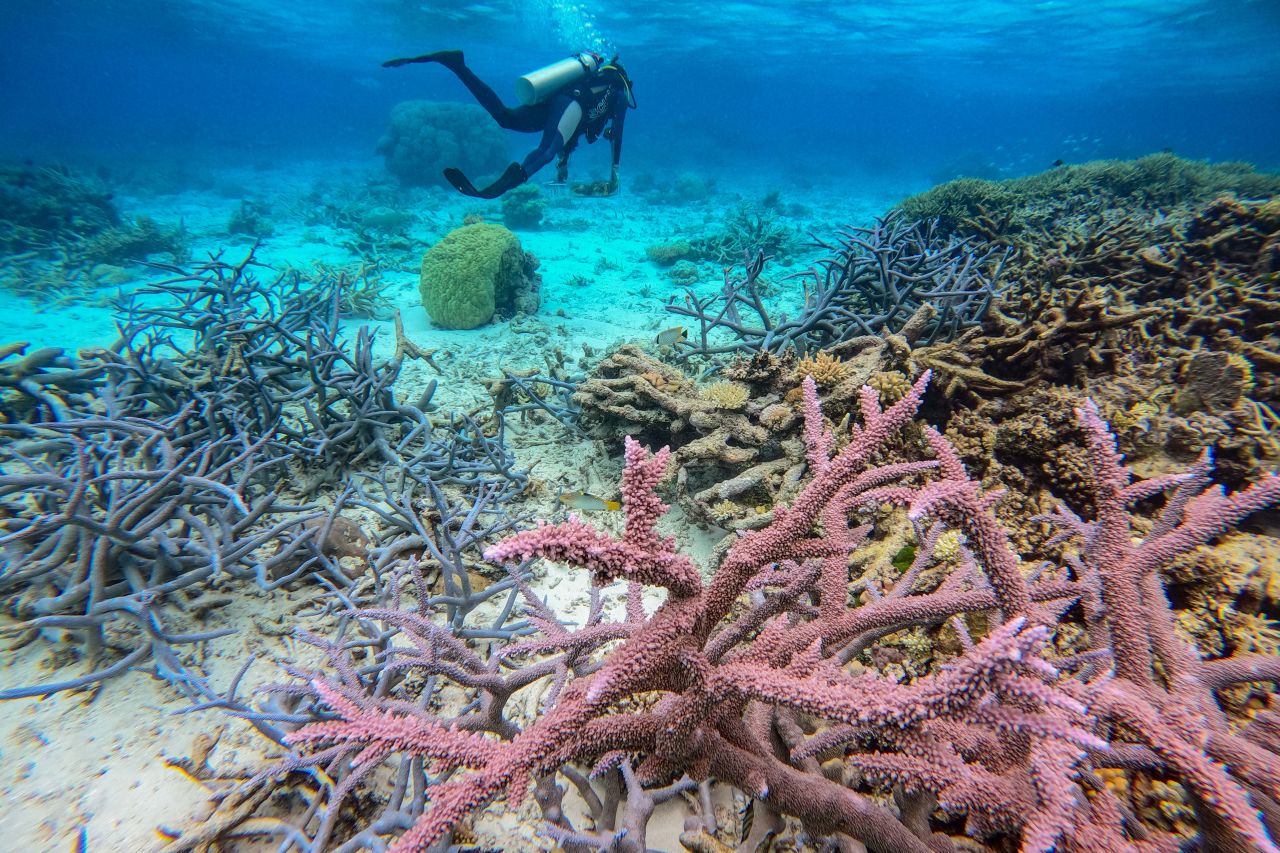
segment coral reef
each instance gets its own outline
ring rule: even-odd
[[[1001,181],[968,178],[947,182],[903,201],[900,206],[909,220],[937,220],[945,232],[978,235],[977,221],[999,222],[1004,233],[1052,228],[1059,218],[1075,216],[1090,209],[1131,205],[1147,209],[1164,208],[1185,204],[1201,204],[1227,192],[1246,198],[1262,198],[1280,195],[1280,176],[1255,171],[1254,167],[1245,163],[1208,163],[1183,159],[1169,153],[1159,153],[1133,160],[1103,160],[1065,166],[1033,175]]]
[[[501,203],[503,222],[509,228],[533,229],[539,227],[542,221],[547,202],[539,188],[535,185],[527,184],[516,188],[503,196]]]
[[[259,200],[249,199],[241,199],[239,203],[228,219],[227,226],[227,233],[233,235],[245,235],[259,239],[272,236],[275,232],[275,227],[269,218],[270,210],[269,205]]]
[[[695,286],[700,282],[701,276],[697,265],[688,261],[678,261],[665,272],[664,277],[674,285],[687,288]]]
[[[0,211],[0,239],[37,240],[0,270],[5,286],[60,302],[98,298],[115,308],[119,340],[82,352],[0,345],[0,637],[51,648],[39,671],[0,685],[0,700],[85,690],[132,671],[163,681],[198,713],[221,708],[280,747],[264,766],[236,766],[249,751],[175,763],[216,793],[190,825],[161,827],[170,852],[261,845],[301,851],[544,849],[645,853],[684,818],[680,842],[689,850],[1063,851],[1277,850],[1280,836],[1280,547],[1272,507],[1280,502],[1280,209],[1272,176],[1164,156],[1063,168],[1016,182],[959,181],[907,202],[901,211],[816,245],[826,255],[810,272],[766,282],[769,256],[795,249],[785,215],[806,215],[776,192],[732,210],[722,232],[649,247],[663,271],[623,270],[603,252],[575,258],[571,288],[664,279],[692,289],[667,308],[691,320],[688,341],[566,356],[538,309],[537,263],[510,231],[471,215],[431,248],[462,211],[433,212],[434,194],[375,183],[320,200],[271,200],[274,216],[314,215],[313,239],[352,252],[354,264],[270,271],[257,253],[190,264],[183,234],[142,218],[94,222],[95,182],[58,170],[13,172],[22,224]],[[299,631],[283,665],[290,679],[243,698],[253,658],[226,684],[216,670],[244,596],[307,603],[263,633]],[[502,316],[540,352],[529,361],[488,363],[492,334],[444,336],[466,342],[438,352],[409,340],[388,286],[419,262],[422,303],[437,326],[471,328]],[[535,228],[544,203],[531,186],[502,200],[507,224]],[[338,323],[343,316],[394,319],[395,347],[377,348],[371,330]],[[692,179],[684,201],[670,185],[646,190],[655,203],[700,202],[712,186]],[[621,455],[621,514],[601,467]],[[123,264],[155,250],[173,255],[146,275]],[[24,191],[30,181],[50,194],[48,218]],[[558,514],[575,494],[593,522]],[[725,280],[698,290],[713,261]]]
[[[35,636],[45,629],[63,629],[79,636],[89,673],[60,682],[8,687],[0,692],[0,699],[46,694],[88,685],[152,660],[157,673],[176,679],[186,671],[173,647],[222,636],[234,629],[181,635],[166,628],[162,602],[217,575],[254,581],[266,587],[294,579],[304,571],[325,572],[345,584],[346,578],[311,536],[301,535],[301,523],[320,517],[314,508],[289,506],[271,488],[286,457],[261,453],[260,443],[248,435],[229,434],[215,442],[193,443],[206,414],[193,407],[163,420],[121,419],[100,427],[85,418],[15,430],[8,426],[3,454],[5,474],[0,474],[0,500],[11,501],[12,517],[0,520],[0,538],[7,564],[0,583],[8,611],[23,621],[5,631]],[[108,648],[125,654],[110,664],[103,658]],[[270,548],[275,554],[264,562],[256,554]]]
[[[801,424],[797,409],[803,379],[813,377],[824,391],[824,406],[836,419],[855,402],[862,384],[887,381],[875,378],[886,348],[878,338],[862,338],[844,344],[833,353],[824,352],[798,359],[792,354],[780,359],[766,352],[733,360],[720,370],[726,381],[698,385],[693,378],[631,346],[623,346],[603,357],[573,395],[580,410],[580,426],[589,434],[615,447],[623,434],[651,443],[667,444],[673,449],[675,496],[687,518],[732,530],[759,527],[769,522],[769,508],[795,494],[803,464]],[[727,512],[726,501],[738,501],[739,515]]]
[[[455,229],[430,249],[422,260],[420,279],[420,291],[424,307],[435,324],[450,329],[471,329],[487,323],[496,315],[501,319],[536,313],[539,302],[540,277],[536,272],[537,262],[532,255],[522,250],[518,238],[503,226],[478,223]]]
[[[357,610],[360,621],[383,624],[376,641],[323,642],[329,671],[292,671],[298,682],[273,689],[304,713],[256,712],[254,718],[290,721],[283,738],[296,752],[253,777],[241,798],[281,776],[308,774],[324,802],[297,825],[275,824],[311,849],[324,849],[356,792],[384,777],[391,796],[376,798],[381,811],[356,820],[352,838],[406,852],[453,841],[468,817],[497,798],[517,808],[530,792],[548,824],[544,832],[566,849],[644,851],[654,805],[680,791],[696,792],[685,828],[691,849],[714,849],[728,833],[710,806],[715,789],[725,786],[750,798],[751,830],[727,839],[755,850],[791,818],[818,844],[852,843],[888,853],[950,850],[976,842],[1028,851],[1134,849],[1173,849],[1179,838],[1133,795],[1178,801],[1180,821],[1198,830],[1207,849],[1275,850],[1279,733],[1274,710],[1259,711],[1244,727],[1232,727],[1216,691],[1280,678],[1280,657],[1239,653],[1206,662],[1179,636],[1159,577],[1162,568],[1280,497],[1280,479],[1270,478],[1232,496],[1208,487],[1207,461],[1184,473],[1133,481],[1091,405],[1077,412],[1092,470],[1092,521],[1061,507],[1047,520],[1080,547],[1060,562],[1024,568],[990,509],[997,496],[981,489],[939,432],[922,431],[933,459],[873,465],[920,404],[928,376],[887,409],[869,386],[860,394],[861,423],[847,431],[827,427],[812,379],[804,387],[806,485],[766,526],[735,541],[708,582],[654,527],[666,508],[655,492],[671,459],[628,440],[622,486],[626,530],[611,536],[575,519],[514,534],[484,552],[510,568],[536,634],[521,639],[502,631],[488,659],[434,619],[421,581],[415,606]],[[916,532],[916,555],[890,585],[850,577],[850,560],[883,505],[904,506]],[[521,569],[534,557],[566,563],[591,575],[592,605],[586,621],[569,628],[521,583]],[[907,683],[877,670],[896,658],[877,643],[891,633],[945,625],[956,645]],[[922,581],[948,528],[963,534],[940,581]],[[538,682],[547,685],[532,719],[517,714],[512,695]],[[626,580],[625,606],[608,620],[599,587]],[[564,807],[563,777],[585,801],[587,826],[580,826]],[[1159,517],[1138,524],[1129,507],[1168,492]],[[642,585],[665,591],[656,611],[641,606]],[[451,711],[439,704],[449,684],[464,700]],[[1048,642],[1057,626],[1068,646],[1059,652]],[[390,759],[400,768],[388,778],[374,772]],[[1084,621],[1073,629],[1062,617],[1074,609]]]
[[[651,204],[679,206],[696,204],[708,201],[716,192],[716,182],[714,178],[691,171],[678,173],[674,178],[666,179],[648,172],[639,173],[632,182],[631,189],[642,196]]]
[[[928,223],[911,223],[893,213],[867,228],[855,228],[841,234],[839,242],[817,244],[831,253],[803,278],[803,303],[793,320],[786,315],[774,320],[757,286],[767,256],[761,251],[747,265],[743,279],[734,279],[726,268],[722,292],[708,298],[687,290],[682,305],[673,297],[667,310],[698,322],[697,335],[686,344],[685,357],[765,350],[777,354],[793,348],[803,353],[847,341],[857,336],[901,333],[930,342],[948,339],[981,322],[1001,287],[1006,251],[1001,247],[975,248],[966,240],[942,239]]]
[[[361,264],[357,270],[353,272],[342,270],[337,271],[338,281],[333,285],[339,295],[339,310],[342,315],[365,319],[388,319],[396,312],[395,306],[388,294],[391,286],[383,277],[383,270],[376,266]]]
[[[733,382],[723,381],[710,383],[702,387],[701,392],[702,398],[722,409],[735,410],[744,408],[750,397],[750,390],[747,386]]]
[[[1174,560],[1164,572],[1179,631],[1194,643],[1202,656],[1216,658],[1236,652],[1280,653],[1280,624],[1275,617],[1280,611],[1280,540],[1273,537],[1234,533],[1212,547],[1204,546]],[[1229,697],[1235,709],[1244,712],[1256,694],[1253,689]]]
[[[672,266],[678,262],[694,257],[695,253],[693,247],[688,240],[677,240],[675,241],[652,244],[646,247],[646,255],[649,260],[660,266],[667,267]]]
[[[345,667],[353,642],[376,652],[385,660],[394,657],[405,664],[418,655],[435,655],[432,644],[443,641],[469,665],[473,658],[467,643],[517,639],[530,633],[529,619],[515,606],[522,601],[534,609],[540,602],[527,585],[528,575],[518,572],[495,578],[494,567],[481,559],[482,548],[518,525],[491,491],[478,491],[470,502],[456,502],[435,486],[412,484],[397,493],[388,482],[373,477],[366,488],[356,481],[347,506],[373,514],[385,530],[380,544],[366,549],[372,583],[364,589],[367,599],[384,604],[391,623],[433,615],[443,621],[438,626],[416,621],[425,643],[412,652],[397,641],[400,635],[364,618],[349,621],[332,642],[301,630],[298,639],[321,650],[325,657],[350,677],[350,687],[358,691],[363,677]],[[288,822],[277,818],[255,821],[257,810],[268,804],[265,797],[239,786],[240,780],[221,780],[231,783],[215,817],[166,833],[174,842],[163,849],[171,853],[196,849],[207,843],[263,835],[263,825],[290,834]],[[288,733],[320,710],[303,691],[284,684],[267,690],[266,708],[252,708],[237,696],[239,676],[223,693],[216,692],[203,680],[196,682],[202,708],[224,708],[245,718],[267,738],[284,746]],[[361,832],[347,833],[350,817],[336,809],[326,812],[304,850],[325,850],[338,832],[349,834],[348,844],[377,844],[382,820]],[[386,799],[383,815],[392,822],[403,809],[414,808],[402,791]],[[348,776],[346,769],[334,771],[348,790],[378,765],[374,762]],[[310,798],[323,797],[333,783],[325,773],[311,777],[318,789],[302,792]],[[416,612],[397,610],[404,595],[416,598]],[[348,588],[339,599],[345,608],[356,596]],[[512,686],[537,680],[516,676]],[[541,612],[554,619],[545,605]]]
[[[409,226],[415,222],[415,216],[409,212],[379,205],[369,208],[360,215],[359,224],[363,229],[375,231],[390,235],[403,234]]]
[[[795,232],[778,215],[775,205],[744,203],[728,211],[721,231],[690,240],[693,257],[719,264],[738,263],[762,253],[787,263],[797,244]]]
[[[113,200],[113,192],[97,179],[61,165],[26,165],[0,165],[0,251],[7,255],[33,251],[49,251],[76,243],[122,224],[121,215]]]
[[[469,174],[482,174],[499,171],[511,160],[506,139],[481,107],[469,104],[416,100],[399,103],[393,108],[387,129],[377,145],[376,151],[384,157],[387,170],[407,186],[447,186],[441,174],[445,167],[457,167]]]
[[[986,322],[948,342],[898,350],[898,361],[906,370],[934,369],[951,404],[995,411],[984,399],[1000,398],[1003,418],[1032,405],[1021,401],[1043,384],[1088,390],[1123,428],[1120,436],[1126,451],[1139,458],[1164,453],[1189,461],[1206,447],[1217,447],[1220,473],[1232,484],[1251,480],[1277,460],[1271,413],[1280,400],[1276,375],[1280,365],[1271,353],[1280,345],[1279,276],[1271,247],[1280,242],[1280,219],[1271,213],[1272,203],[1220,198],[1204,206],[1173,210],[1157,219],[1141,208],[1089,213],[1059,222],[1054,232],[991,235],[991,239],[1006,239],[1016,252],[1007,264],[1011,288],[988,314]]]
[[[44,308],[103,299],[100,290],[129,281],[132,276],[120,266],[132,262],[145,262],[156,255],[165,255],[175,264],[188,260],[188,236],[181,225],[169,228],[144,215],[131,220],[123,217],[113,201],[113,194],[100,180],[83,175],[66,167],[25,165],[20,167],[0,166],[0,275],[0,287],[31,299]]]
[[[266,284],[254,276],[253,253],[234,266],[215,258],[181,275],[136,289],[120,305],[120,341],[72,360],[56,351],[36,351],[2,373],[25,400],[5,403],[7,424],[0,425],[0,549],[4,550],[0,584],[6,610],[21,621],[3,629],[29,642],[49,629],[67,630],[87,657],[89,672],[63,681],[5,688],[2,699],[83,687],[152,662],[155,673],[188,694],[199,679],[177,647],[223,635],[227,630],[183,632],[168,627],[175,608],[212,580],[245,582],[270,591],[308,576],[341,588],[354,581],[338,560],[360,550],[360,539],[338,515],[350,497],[348,479],[363,468],[392,503],[405,491],[450,489],[455,496],[499,506],[527,482],[504,445],[501,419],[487,431],[467,416],[427,417],[433,382],[414,405],[397,399],[393,389],[404,356],[425,355],[399,346],[393,361],[375,361],[369,332],[361,328],[352,347],[337,337],[337,292],[307,289],[289,272]],[[323,492],[331,496],[331,509],[301,503]]]
[[[795,487],[802,464],[802,449],[792,428],[797,421],[788,406],[780,413],[781,395],[754,393],[750,386],[739,382],[714,383],[700,389],[680,371],[655,360],[634,346],[625,345],[607,355],[573,393],[580,410],[580,424],[590,434],[615,443],[620,435],[634,435],[672,445],[678,500],[691,518],[719,524],[711,505],[728,500],[743,500],[770,506],[777,500],[786,498]],[[761,524],[765,519],[749,518],[744,524]]]
[[[836,385],[848,378],[849,373],[848,366],[838,358],[826,351],[819,351],[814,354],[802,357],[796,364],[796,374],[802,377],[811,377],[820,388]]]
[[[72,406],[83,406],[87,398],[101,383],[105,375],[103,365],[87,365],[66,354],[62,348],[46,347],[27,353],[28,342],[17,342],[0,347],[0,423],[11,423],[63,419]]]

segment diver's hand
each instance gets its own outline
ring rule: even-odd
[[[614,194],[617,190],[619,186],[619,168],[616,164],[612,166],[610,179],[608,185],[608,195]]]

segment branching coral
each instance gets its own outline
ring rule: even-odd
[[[0,699],[45,694],[90,684],[151,660],[157,672],[181,680],[186,669],[171,647],[226,634],[232,629],[182,636],[165,628],[162,599],[214,577],[244,578],[269,588],[297,577],[303,571],[328,571],[339,583],[347,580],[311,536],[299,535],[301,524],[319,516],[313,508],[289,506],[275,496],[271,487],[286,457],[261,454],[261,439],[231,434],[193,448],[185,441],[202,414],[193,407],[162,422],[131,418],[112,421],[70,420],[38,427],[4,428],[4,474],[0,474],[0,499],[13,501],[14,516],[0,521],[0,546],[6,554],[0,584],[13,614],[26,620],[6,630],[24,634],[58,627],[81,637],[90,672],[62,682],[10,687],[0,692]],[[110,646],[123,651],[123,657],[109,663],[102,658]],[[267,545],[275,548],[270,559],[258,556]]]
[[[343,497],[329,518],[311,506],[292,506],[282,495],[286,488],[304,499],[347,479],[357,466],[370,468],[396,492],[415,484],[502,503],[526,482],[504,443],[501,418],[489,434],[468,416],[427,417],[431,389],[414,405],[396,399],[393,387],[405,348],[391,362],[374,360],[372,335],[362,328],[352,347],[337,337],[336,293],[308,291],[287,273],[271,284],[255,278],[253,252],[235,266],[215,258],[193,270],[136,290],[121,305],[121,341],[72,362],[56,351],[34,353],[2,374],[31,401],[16,423],[0,426],[0,498],[5,501],[0,527],[0,591],[22,623],[7,630],[33,637],[45,628],[65,628],[80,637],[90,657],[90,673],[66,681],[12,688],[0,696],[34,695],[86,685],[153,660],[158,673],[187,690],[190,675],[172,646],[209,637],[176,633],[164,627],[171,595],[216,579],[242,580],[270,590],[305,576],[322,577],[339,589],[351,581],[336,561],[334,531]],[[102,660],[109,647],[124,654],[118,661]]]
[[[485,662],[418,612],[366,611],[416,647],[396,666],[452,682],[478,699],[455,716],[438,716],[382,688],[382,667],[360,672],[337,650],[330,656],[340,680],[314,672],[293,689],[328,712],[288,737],[305,749],[254,779],[304,768],[328,768],[352,781],[393,755],[418,756],[423,764],[401,763],[428,794],[391,821],[365,827],[361,837],[392,837],[393,851],[426,850],[495,797],[517,806],[532,788],[556,839],[590,847],[642,852],[654,797],[670,783],[726,785],[749,794],[761,834],[771,832],[779,814],[795,817],[816,837],[847,838],[881,852],[950,850],[957,817],[967,817],[967,835],[1035,850],[1168,849],[1176,840],[1142,820],[1097,774],[1155,769],[1190,791],[1189,812],[1209,846],[1274,850],[1280,728],[1266,712],[1241,732],[1228,727],[1213,691],[1240,681],[1280,679],[1280,657],[1238,656],[1205,663],[1175,636],[1159,577],[1160,566],[1280,498],[1280,479],[1271,478],[1233,497],[1206,488],[1208,464],[1183,474],[1132,483],[1095,411],[1080,411],[1094,468],[1094,522],[1060,510],[1051,521],[1086,544],[1061,567],[1023,568],[989,509],[998,495],[983,492],[939,433],[926,431],[936,459],[871,467],[870,460],[920,405],[925,378],[901,401],[884,410],[869,387],[860,396],[863,419],[833,456],[837,436],[823,424],[814,384],[805,389],[806,441],[811,478],[789,507],[733,545],[708,584],[653,526],[665,508],[654,493],[670,458],[628,441],[623,484],[626,531],[615,538],[574,519],[517,534],[486,551],[488,558],[518,565],[537,556],[582,568],[598,583],[629,581],[624,617],[567,629],[527,595],[541,637],[510,644]],[[905,505],[920,528],[921,554],[891,589],[850,602],[849,553],[868,535],[859,513],[884,502]],[[910,684],[851,669],[851,661],[890,631],[950,620],[961,641],[961,655]],[[1084,612],[1089,652],[1050,664],[1043,644],[1067,607],[1078,600]],[[915,586],[946,523],[965,533],[958,568],[934,589]],[[514,688],[547,678],[553,685],[537,719],[522,726],[505,713]],[[1175,488],[1156,525],[1137,539],[1127,507]],[[585,800],[594,830],[578,830],[562,808],[559,775],[573,783]],[[663,587],[667,597],[651,615],[640,607],[639,585]],[[987,636],[972,640],[960,614],[987,613]],[[327,798],[326,824],[352,794],[346,781]],[[877,796],[876,781],[893,787],[899,809],[889,809]],[[714,838],[717,828],[705,810],[690,826]],[[905,483],[935,468],[941,476],[922,486]]]
[[[103,380],[106,371],[101,364],[85,364],[67,355],[62,348],[46,347],[27,353],[28,343],[19,342],[0,347],[0,415],[5,423],[24,421],[57,420],[65,416],[70,406],[83,404],[86,398]]]
[[[769,206],[744,203],[730,211],[724,220],[724,229],[718,233],[689,240],[690,256],[720,264],[733,263],[761,254],[786,259],[794,249],[796,241],[794,233]]]
[[[1060,167],[1038,174],[998,182],[968,178],[946,183],[905,200],[900,207],[911,220],[939,219],[940,225],[950,233],[977,234],[982,220],[997,224],[1006,235],[1027,229],[1042,228],[1096,206],[1100,200],[1109,206],[1133,205],[1151,209],[1203,203],[1223,193],[1236,193],[1248,199],[1280,195],[1280,176],[1257,172],[1251,165],[1242,163],[1208,163],[1183,159],[1168,153],[1159,153],[1133,160],[1102,160]]]
[[[32,250],[45,252],[65,247],[121,224],[120,213],[112,198],[112,192],[98,180],[61,165],[0,166],[0,249],[6,254],[16,254]]]
[[[1115,419],[1126,453],[1158,469],[1164,456],[1188,463],[1204,448],[1216,449],[1219,476],[1232,485],[1242,485],[1277,467],[1277,449],[1266,414],[1280,401],[1280,363],[1271,354],[1280,344],[1280,279],[1271,247],[1280,244],[1280,218],[1273,202],[1217,198],[1207,203],[1156,210],[1140,194],[1123,198],[1104,195],[1018,229],[992,216],[977,217],[970,225],[985,240],[1014,250],[1005,268],[1009,286],[980,327],[964,331],[956,340],[927,346],[894,347],[887,366],[901,371],[934,370],[954,417],[973,410],[997,423],[1033,413],[1047,385],[1073,390],[1078,398],[1088,393]],[[1034,212],[1035,200],[1019,202]]]
[[[773,317],[763,298],[759,282],[766,258],[764,251],[749,256],[744,278],[735,280],[726,269],[722,292],[706,298],[687,290],[683,305],[673,300],[666,309],[698,322],[697,334],[686,345],[684,356],[763,351],[779,354],[793,348],[803,353],[843,342],[859,336],[901,332],[914,318],[919,327],[912,334],[929,342],[948,339],[981,320],[1000,289],[1005,250],[998,247],[972,248],[967,241],[940,238],[930,223],[909,223],[896,213],[878,220],[874,226],[843,231],[834,243],[817,242],[829,252],[814,271],[802,276],[802,302],[794,319]]]

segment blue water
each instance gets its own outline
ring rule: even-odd
[[[155,160],[280,165],[299,155],[368,157],[395,102],[411,98],[470,100],[459,84],[437,68],[381,69],[381,59],[447,47],[465,48],[469,63],[505,95],[517,74],[584,46],[618,49],[635,81],[640,110],[628,120],[626,168],[709,164],[758,173],[805,174],[818,182],[897,174],[932,181],[963,173],[996,177],[1038,171],[1053,161],[1135,156],[1169,147],[1185,157],[1251,161],[1266,169],[1280,166],[1280,6],[1275,0],[1105,0],[1089,3],[937,0],[854,3],[796,2],[645,3],[358,2],[6,0],[0,17],[0,156],[71,159],[92,162]]]

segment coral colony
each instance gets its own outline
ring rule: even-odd
[[[430,393],[414,405],[397,401],[392,388],[401,362],[375,363],[370,340],[362,329],[352,353],[336,337],[335,294],[303,288],[285,275],[269,284],[254,277],[252,254],[234,266],[218,259],[133,294],[121,308],[121,340],[78,361],[57,353],[32,353],[8,370],[19,396],[6,401],[0,499],[26,501],[5,523],[2,590],[17,594],[16,605],[28,641],[44,629],[59,628],[80,636],[89,661],[99,662],[108,645],[128,654],[67,682],[4,687],[0,698],[39,695],[91,684],[151,660],[158,674],[190,691],[195,677],[174,651],[174,645],[198,643],[227,631],[175,634],[165,629],[161,604],[217,578],[240,578],[270,590],[314,573],[342,586],[349,583],[330,541],[346,496],[334,508],[290,504],[275,489],[282,471],[295,471],[300,495],[313,494],[358,456],[381,461],[387,472],[371,479],[392,495],[451,486],[504,498],[519,489],[524,475],[514,470],[509,451],[465,416],[431,422],[423,411]],[[194,335],[190,343],[175,340],[183,331]]]
[[[683,304],[673,301],[667,310],[698,321],[697,341],[687,354],[710,355],[727,352],[764,350],[778,355],[792,348],[802,352],[830,346],[856,336],[900,331],[925,303],[931,305],[934,313],[927,319],[926,343],[953,337],[962,329],[977,325],[999,290],[1005,252],[993,246],[981,252],[969,251],[968,240],[939,237],[935,222],[906,223],[898,211],[878,220],[874,227],[850,229],[834,244],[818,241],[817,245],[831,252],[806,279],[803,306],[796,319],[772,318],[758,291],[758,283],[766,261],[763,249],[748,261],[743,280],[733,279],[726,268],[722,293],[705,299],[688,290]],[[713,343],[710,336],[717,331],[728,331],[733,335],[731,342]],[[754,326],[742,319],[742,311],[755,316]]]
[[[419,611],[359,610],[353,618],[382,621],[412,645],[385,643],[369,667],[328,646],[340,677],[310,676],[304,694],[327,713],[284,737],[302,752],[251,781],[251,788],[288,769],[345,767],[349,773],[327,797],[327,824],[359,781],[390,757],[401,760],[397,797],[375,825],[407,827],[391,850],[425,850],[498,796],[518,805],[532,787],[553,836],[567,849],[646,850],[647,823],[658,799],[718,782],[752,796],[758,835],[787,814],[815,835],[843,835],[882,851],[948,850],[953,844],[931,829],[931,813],[963,818],[973,836],[1021,832],[1023,850],[1174,849],[1172,839],[1142,827],[1101,780],[1107,768],[1154,769],[1187,785],[1209,849],[1274,849],[1264,825],[1280,792],[1280,731],[1272,711],[1233,731],[1213,693],[1234,683],[1280,677],[1280,656],[1242,654],[1206,663],[1176,634],[1158,575],[1163,565],[1280,498],[1280,478],[1268,477],[1232,497],[1208,486],[1208,459],[1182,474],[1132,482],[1107,429],[1090,406],[1078,411],[1095,468],[1097,517],[1088,522],[1061,508],[1050,520],[1079,546],[1063,567],[1022,565],[989,508],[999,498],[971,480],[945,437],[925,429],[934,458],[878,465],[872,462],[912,420],[928,382],[927,374],[887,410],[869,387],[860,395],[861,423],[839,436],[824,421],[812,379],[804,387],[804,433],[812,478],[789,507],[775,511],[772,523],[735,541],[709,582],[654,527],[667,508],[655,494],[671,457],[628,440],[622,486],[626,530],[615,538],[575,518],[511,535],[484,551],[487,559],[510,566],[516,583],[527,560],[538,557],[582,568],[597,587],[627,581],[625,616],[609,622],[594,607],[587,625],[568,630],[523,589],[537,637],[501,643],[486,662]],[[864,588],[858,602],[850,601],[848,558],[871,531],[855,517],[884,504],[906,506],[923,542],[910,569],[888,589]],[[936,673],[907,684],[847,666],[878,638],[909,625],[952,623],[963,652]],[[418,679],[451,681],[474,697],[459,715],[441,716],[384,688],[412,671]],[[1088,649],[1051,663],[1046,643],[1064,611],[1080,607],[1090,631]],[[945,524],[965,534],[958,569],[933,587],[920,583]],[[504,709],[515,690],[545,677],[553,680],[540,718],[522,729]],[[589,828],[574,827],[562,808],[557,772],[579,789],[589,806]],[[832,756],[866,785],[891,786],[893,807],[829,776]],[[1128,507],[1169,492],[1157,523],[1137,538]],[[405,766],[422,767],[432,780],[424,803],[402,790]],[[685,825],[689,842],[716,831],[716,816],[706,807]],[[667,596],[651,615],[639,603],[640,586],[660,586]],[[980,613],[990,626],[985,639],[971,640],[967,625]]]
[[[79,690],[92,699],[108,680],[149,674],[180,693],[185,713],[235,719],[270,739],[268,759],[171,761],[212,791],[208,813],[159,826],[170,853],[260,844],[291,851],[547,849],[639,853],[676,844],[690,851],[1249,851],[1277,852],[1280,835],[1280,636],[1271,620],[1280,596],[1280,549],[1265,531],[1280,497],[1275,407],[1280,404],[1280,206],[1280,179],[1230,164],[1213,167],[1163,156],[1099,162],[1007,182],[955,181],[905,201],[898,212],[817,243],[826,255],[809,274],[767,282],[767,262],[795,249],[776,194],[730,215],[722,230],[648,248],[655,265],[716,264],[715,283],[667,303],[687,323],[574,361],[548,347],[538,367],[493,366],[485,403],[463,414],[439,403],[436,352],[413,343],[383,289],[382,269],[417,269],[424,310],[442,327],[528,322],[543,299],[537,261],[505,227],[468,219],[426,253],[392,258],[381,230],[404,227],[388,207],[341,215],[363,268],[264,273],[257,253],[192,263],[167,231],[155,278],[114,301],[119,340],[75,355],[16,343],[0,347],[0,590],[13,649],[50,645],[56,665],[0,689],[7,701]],[[48,288],[80,298],[93,289],[75,260],[148,235],[123,227],[103,188],[57,169],[15,177],[6,240],[59,247],[56,270],[34,252],[5,273],[15,289]],[[241,627],[221,611],[236,595],[285,596],[306,588],[311,611],[282,617],[305,653],[255,691],[247,652],[231,680],[211,677],[207,646]],[[556,498],[520,453],[559,439],[622,455],[621,508],[596,484],[572,483]],[[453,113],[416,103],[398,111],[383,146],[390,170],[412,184],[436,173],[419,163]],[[395,314],[394,355],[379,358],[367,326],[344,335],[339,316]],[[652,204],[706,203],[715,185],[689,177],[647,197]],[[43,213],[54,196],[107,241],[90,245]],[[528,225],[560,213],[528,192],[505,212]],[[697,551],[667,534],[696,528],[724,537]],[[569,611],[550,590],[579,587],[585,606]],[[1238,538],[1254,549],[1231,559],[1225,543]],[[597,516],[556,515],[563,503]]]

